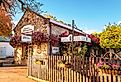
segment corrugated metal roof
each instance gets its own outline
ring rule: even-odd
[[[51,22],[55,24],[66,28],[72,30],[72,27],[58,22],[54,20],[50,19],[50,23]],[[85,32],[77,30],[78,29],[75,29],[73,30],[82,34],[87,34]]]

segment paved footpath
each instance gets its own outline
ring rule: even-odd
[[[18,67],[0,67],[0,82],[37,82],[37,81],[27,78],[27,71],[26,67],[20,66]]]

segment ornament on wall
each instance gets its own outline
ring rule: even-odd
[[[69,33],[68,31],[63,31],[60,36],[66,37],[70,34]]]

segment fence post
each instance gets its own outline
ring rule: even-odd
[[[29,47],[28,50],[28,56],[27,67],[27,76],[29,76],[30,66],[30,60],[29,51]]]

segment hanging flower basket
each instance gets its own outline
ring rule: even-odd
[[[38,32],[34,32],[32,35],[32,43],[40,43],[38,44],[48,42],[49,38],[50,37],[46,34],[41,32],[42,31],[36,31]]]
[[[17,46],[21,46],[21,36],[17,35],[16,35],[12,37],[11,37],[10,41],[10,45],[14,47],[15,48]]]
[[[51,42],[52,46],[58,46],[59,44],[59,36],[52,34],[50,38],[51,38]]]
[[[49,42],[49,35],[45,33],[40,32],[42,31],[39,31],[32,33],[32,44],[35,44],[40,45],[41,43],[45,43]],[[21,46],[23,44],[21,40],[21,36],[20,35],[16,35],[12,37],[11,36],[10,44],[14,47]],[[53,34],[52,34],[50,38],[51,40],[52,46],[57,46],[59,43],[59,37]]]
[[[87,36],[90,38],[91,38],[91,39],[94,43],[99,44],[100,42],[100,41],[99,37],[94,36],[96,35],[91,34]],[[90,44],[89,43],[89,45],[90,45]]]

